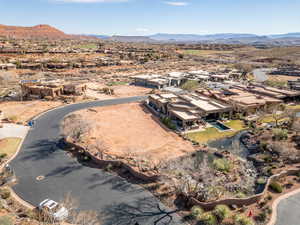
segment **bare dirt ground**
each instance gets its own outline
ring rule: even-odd
[[[269,75],[268,78],[269,80],[278,81],[287,81],[289,80],[294,81],[298,79],[300,79],[300,77],[298,76],[294,76],[278,75]]]
[[[55,107],[62,105],[62,102],[54,101],[48,101],[37,100],[33,101],[23,101],[25,102],[18,101],[14,101],[4,102],[0,103],[0,108],[3,112],[5,117],[9,119],[13,120],[13,122],[20,122],[24,123],[24,122],[41,113]]]
[[[153,89],[148,88],[131,85],[121,85],[109,86],[109,87],[104,84],[93,82],[87,84],[88,88],[86,95],[89,97],[101,100],[102,99],[122,98],[123,97],[142,96],[147,94]],[[107,87],[114,90],[114,94],[112,95],[108,95],[100,92],[99,90],[106,87]]]
[[[156,160],[165,160],[181,156],[187,153],[195,150],[192,144],[178,136],[173,132],[164,128],[156,121],[151,113],[143,106],[138,103],[127,104],[97,108],[95,110],[84,110],[77,112],[80,114],[91,122],[94,126],[89,136],[91,138],[87,141],[91,144],[99,140],[108,148],[107,153],[122,156],[133,155],[139,157]]]

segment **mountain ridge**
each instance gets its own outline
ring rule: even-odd
[[[95,37],[88,36],[82,35],[77,35],[67,34],[60,30],[56,28],[46,24],[41,24],[29,27],[21,26],[9,26],[1,24],[0,25],[0,36],[2,37],[18,39],[53,39],[51,40],[60,39],[94,39]]]

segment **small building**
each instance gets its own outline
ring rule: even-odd
[[[20,83],[22,94],[22,98],[25,99],[42,99],[46,97],[56,98],[57,97],[64,95],[83,95],[85,92],[87,88],[86,84],[82,83],[74,83],[64,84],[59,80],[52,80],[48,81],[42,80],[24,80],[20,82]]]
[[[292,91],[293,90],[300,91],[300,77],[298,80],[294,81],[288,81],[288,85]]]
[[[11,63],[8,63],[4,64],[0,64],[0,69],[3,70],[11,70],[16,69],[16,65]]]
[[[83,83],[69,83],[71,84],[67,84],[63,85],[63,93],[67,95],[82,95],[86,92],[87,88],[87,85]]]
[[[162,77],[161,75],[151,74],[153,75],[139,75],[131,77],[134,79],[134,84],[139,86],[143,86],[147,87],[160,89],[165,87],[170,86],[170,79]]]

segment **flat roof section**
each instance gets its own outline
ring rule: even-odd
[[[200,118],[190,113],[183,111],[173,110],[169,111],[179,118],[185,120],[195,120]]]

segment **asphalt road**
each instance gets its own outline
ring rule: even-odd
[[[13,188],[16,193],[23,199],[36,206],[44,199],[49,198],[59,202],[68,194],[70,194],[79,201],[81,210],[95,210],[101,213],[101,217],[104,225],[118,225],[135,224],[134,221],[138,221],[140,225],[150,225],[166,214],[157,208],[158,200],[149,192],[136,185],[130,183],[116,175],[97,169],[83,166],[74,159],[67,155],[65,151],[61,150],[57,145],[60,135],[60,123],[64,117],[68,114],[81,109],[133,102],[144,99],[146,97],[132,97],[128,98],[74,104],[61,108],[56,109],[44,114],[36,119],[34,128],[30,130],[22,145],[20,153],[11,163],[18,181]],[[172,221],[168,223],[163,223],[169,220],[167,216],[156,225],[168,224],[172,225],[179,224],[183,224],[176,214],[172,214]],[[44,176],[43,180],[37,180],[37,176]],[[162,206],[165,210],[169,210]]]
[[[277,207],[277,220],[275,224],[278,225],[300,225],[300,194],[295,194],[297,195],[293,195],[286,199],[281,200],[278,206]]]

